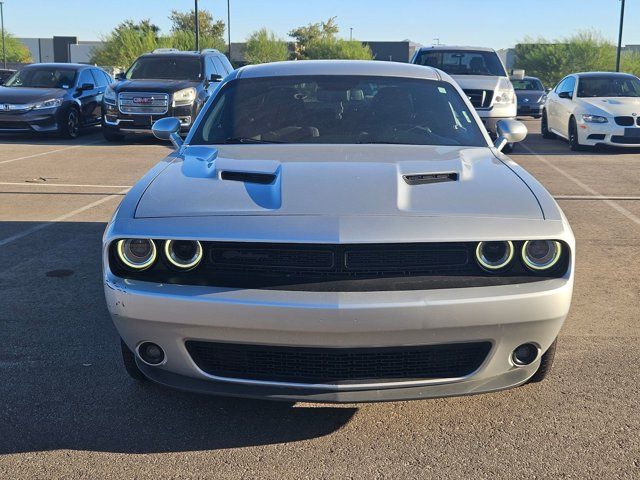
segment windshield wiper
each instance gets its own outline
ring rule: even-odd
[[[246,144],[250,143],[263,144],[280,144],[286,142],[257,139],[249,137],[230,137],[223,142],[226,144]]]

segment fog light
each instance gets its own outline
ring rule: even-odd
[[[143,270],[151,266],[154,262],[156,258],[156,248],[154,242],[149,239],[124,239],[117,242],[117,252],[120,260],[128,267],[134,270]]]
[[[203,256],[203,250],[199,241],[177,240],[166,240],[164,246],[165,256],[172,266],[182,270],[189,270],[195,268],[200,262]]]
[[[534,344],[530,343],[526,343],[519,346],[513,351],[512,355],[512,359],[513,363],[517,366],[523,366],[528,365],[535,361],[538,356],[539,348]]]
[[[150,365],[155,366],[160,364],[164,361],[165,357],[164,351],[161,347],[154,343],[150,342],[144,342],[139,345],[137,349],[138,355],[142,361]]]
[[[507,266],[511,261],[514,255],[514,247],[512,241],[489,241],[487,242],[479,242],[476,249],[476,259],[479,265],[486,270],[493,271],[501,269]]]

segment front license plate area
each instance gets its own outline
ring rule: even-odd
[[[640,140],[640,128],[625,128],[625,131],[624,136],[628,138],[639,138]]]

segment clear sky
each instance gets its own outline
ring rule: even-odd
[[[620,0],[329,0],[231,0],[231,34],[233,42],[244,41],[252,31],[266,26],[284,38],[291,28],[336,16],[343,37],[348,38],[352,26],[354,38],[362,40],[399,40],[408,39],[424,44],[430,44],[438,37],[441,43],[489,46],[495,48],[511,47],[526,36],[557,39],[583,29],[595,29],[611,40],[617,40]],[[4,0],[5,28],[18,37],[50,37],[56,35],[76,36],[81,40],[98,40],[122,20],[149,18],[165,32],[170,27],[167,17],[172,9],[187,10],[193,7],[193,0],[108,0],[101,2],[88,0]],[[623,44],[640,44],[640,0],[627,0],[625,30]],[[218,18],[226,19],[226,0],[199,0],[200,8],[208,9]]]

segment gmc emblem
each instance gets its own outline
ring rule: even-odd
[[[133,103],[140,104],[148,104],[153,102],[154,98],[152,97],[134,97],[133,99]]]

